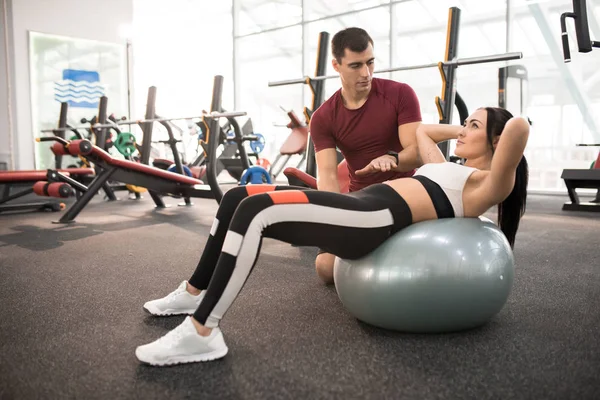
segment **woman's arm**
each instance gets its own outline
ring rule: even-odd
[[[503,201],[511,192],[514,186],[516,169],[523,155],[528,140],[530,124],[524,118],[518,117],[513,117],[507,122],[499,139],[491,164],[490,172],[482,188],[495,197],[497,203]]]
[[[419,151],[419,155],[423,164],[432,163],[439,163],[446,162],[446,159],[437,145],[437,143],[457,138],[459,133],[462,128],[461,126],[442,124],[421,124],[417,129],[416,135],[417,139],[417,143]]]

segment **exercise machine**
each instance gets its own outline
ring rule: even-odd
[[[55,156],[54,169],[42,170],[32,170],[0,171],[0,212],[43,211],[60,211],[66,207],[65,203],[59,200],[45,199],[41,201],[40,197],[53,197],[63,200],[75,194],[69,185],[53,180],[56,171],[60,171],[60,173],[79,183],[93,180],[95,171],[83,163],[79,164],[71,164],[63,169],[64,160],[62,155]],[[82,137],[80,130],[68,125],[67,120],[68,105],[65,101],[61,106],[58,125],[63,128],[56,132],[63,137],[69,131],[77,137]],[[25,201],[25,197],[34,194],[38,196],[35,200]]]
[[[571,62],[570,48],[566,26],[566,18],[573,18],[575,25],[576,37],[578,48],[578,52],[583,53],[591,52],[595,48],[600,48],[600,42],[591,40],[589,30],[587,15],[587,9],[586,0],[572,0],[573,10],[574,11],[562,13],[560,19],[564,62],[567,63]]]
[[[297,155],[302,156],[294,168],[299,169],[306,159],[309,131],[307,124],[303,124],[293,110],[287,111],[284,110],[291,121],[285,126],[291,130],[288,136],[281,146],[279,152],[279,153],[269,168],[269,172],[273,179],[276,179],[286,166],[292,156]]]
[[[565,183],[570,201],[563,204],[562,210],[571,211],[589,211],[600,212],[600,152],[597,159],[592,165],[590,169],[564,169],[561,176]],[[571,62],[571,57],[569,45],[568,34],[566,28],[566,19],[571,18],[574,20],[578,52],[585,53],[591,52],[595,48],[600,48],[600,42],[591,40],[589,30],[587,16],[586,0],[573,0],[573,11],[563,13],[560,18],[562,36],[563,54],[565,63]],[[590,202],[581,202],[578,194],[575,190],[580,188],[585,189],[597,189],[596,198]],[[578,146],[600,146],[600,144],[578,144]]]
[[[98,114],[90,119],[83,118],[80,122],[89,126],[72,126],[67,123],[68,105],[66,102],[61,103],[58,126],[55,128],[42,130],[43,133],[52,133],[55,137],[66,138],[66,133],[72,133],[71,140],[83,139],[87,139],[105,151],[110,151],[113,147],[126,158],[131,158],[136,149],[135,144],[135,139],[133,136],[133,145],[128,143],[133,135],[129,133],[121,131],[114,115],[108,115],[108,99],[105,95],[99,99],[98,110]],[[125,185],[119,182],[110,180],[103,187],[106,201],[117,201],[116,191],[126,191],[135,196],[137,200],[141,199],[141,194],[145,191],[133,185]],[[96,175],[92,168],[92,173],[88,175],[77,175],[76,179],[84,185],[90,184]],[[85,162],[83,158],[79,157],[78,163],[70,163],[67,168],[89,168],[90,164]],[[63,169],[63,155],[59,154],[54,154],[55,158],[55,169]],[[103,120],[107,128],[101,129],[97,128]],[[85,136],[80,133],[81,130],[86,130],[89,134]],[[76,196],[80,196],[80,192],[75,191]]]
[[[589,169],[563,169],[561,176],[565,183],[570,201],[563,203],[562,210],[569,211],[587,211],[600,212],[600,151],[596,160],[592,162]],[[582,202],[576,190],[578,189],[597,189],[595,198],[589,202]],[[600,144],[578,144],[575,146],[587,146],[600,147]]]
[[[21,171],[0,171],[0,185],[2,188],[0,196],[0,212],[29,211],[59,211],[65,209],[65,203],[55,200],[50,200],[23,202],[21,201],[23,197],[34,193],[40,196],[47,196],[62,199],[70,197],[73,193],[71,186],[52,179],[53,174],[52,170],[25,170]],[[68,169],[59,170],[61,174],[75,179],[79,179],[83,176],[88,176],[94,173],[93,168],[72,168]]]
[[[68,155],[82,157],[96,167],[96,175],[93,181],[87,186],[75,181],[65,174],[57,172],[55,176],[56,180],[68,184],[75,190],[81,192],[81,196],[65,213],[57,223],[73,223],[78,215],[94,196],[110,179],[147,189],[157,208],[166,208],[162,196],[170,196],[187,199],[194,198],[215,198],[219,203],[223,195],[223,190],[218,186],[214,157],[218,145],[217,141],[209,141],[206,169],[209,184],[207,186],[201,181],[181,173],[170,172],[139,162],[115,158],[101,148],[93,144],[88,140],[67,140],[58,136],[37,138],[37,142],[53,141],[51,148],[56,155]],[[207,123],[208,134],[219,131],[219,119],[246,115],[246,112],[236,112],[220,113],[223,84],[223,77],[217,75],[214,79],[212,100],[210,113],[204,113],[199,117],[171,118],[157,118],[132,121],[120,121],[116,123],[125,125],[162,123],[178,119],[200,118]],[[99,130],[105,129],[112,125],[105,122],[94,125],[94,129]],[[152,108],[150,115],[156,115]],[[146,139],[151,140],[149,134]],[[62,128],[66,131],[70,128]],[[187,205],[192,204],[186,201]]]
[[[68,141],[57,137],[44,137],[37,140],[42,141],[54,141],[52,151],[56,154],[81,156],[96,166],[99,172],[89,186],[82,185],[61,173],[57,173],[57,180],[69,184],[73,189],[83,192],[76,203],[71,206],[58,222],[63,223],[71,223],[75,221],[75,217],[80,213],[102,186],[112,178],[127,183],[146,188],[158,208],[166,208],[161,195],[169,195],[187,198],[194,197],[211,198],[210,188],[198,180],[179,174],[161,170],[138,162],[114,158],[109,153],[94,145],[88,139]]]
[[[244,183],[242,179],[247,171],[253,171],[262,175],[268,177],[267,171],[252,169],[253,164],[250,160],[250,156],[255,156],[258,160],[258,153],[249,154],[244,144],[248,142],[257,144],[260,140],[260,136],[253,133],[253,129],[251,119],[247,119],[245,124],[241,128],[235,116],[227,116],[223,118],[227,122],[219,127],[215,134],[211,134],[208,122],[201,118],[196,123],[199,128],[198,141],[201,150],[195,159],[187,164],[176,146],[181,140],[176,139],[173,130],[174,125],[169,120],[163,119],[157,115],[155,110],[157,87],[149,87],[147,101],[147,113],[146,118],[157,118],[166,130],[168,137],[163,143],[167,144],[174,159],[156,158],[152,160],[152,166],[165,170],[178,173],[201,180],[206,184],[208,183],[206,166],[209,160],[208,154],[211,141],[217,141],[216,151],[222,149],[219,153],[215,152],[211,155],[211,159],[216,165],[216,177],[225,169],[236,181]],[[140,147],[140,153],[145,155],[141,158],[149,160],[150,146],[147,141],[152,134],[152,128],[147,126],[144,134],[145,138]],[[227,114],[227,111],[221,108],[218,112]]]

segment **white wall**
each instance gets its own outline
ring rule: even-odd
[[[15,131],[15,169],[34,169],[34,137],[38,136],[38,132],[32,132],[32,122],[30,92],[28,31],[32,31],[115,43],[125,43],[125,39],[120,34],[120,29],[125,25],[131,24],[133,19],[133,0],[13,0],[12,9],[13,47],[14,51],[13,78],[16,95],[14,99],[14,107],[16,112]],[[7,141],[6,134],[0,133],[0,149]]]
[[[10,158],[10,148],[9,133],[10,129],[9,118],[9,97],[14,100],[14,88],[10,91],[13,92],[9,95],[9,82],[7,70],[7,63],[12,59],[11,30],[11,0],[0,0],[0,167],[3,167],[5,163],[8,170],[13,167]],[[6,41],[8,35],[9,47],[6,46]],[[14,109],[12,115],[14,121]]]

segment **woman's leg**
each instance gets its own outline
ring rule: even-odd
[[[136,355],[140,361],[154,365],[207,361],[224,357],[228,351],[218,324],[241,290],[254,266],[259,253],[263,236],[278,239],[292,244],[319,247],[342,258],[357,258],[365,255],[381,244],[392,234],[411,223],[412,217],[410,209],[404,200],[388,185],[373,185],[363,191],[345,195],[330,192],[293,190],[287,191],[275,191],[248,197],[239,204],[229,225],[215,269],[204,297],[194,314],[194,318],[187,317],[183,323],[160,339],[136,349]]]
[[[189,284],[195,288],[201,290],[206,289],[211,279],[218,260],[229,225],[236,210],[240,203],[247,197],[272,191],[295,190],[311,190],[311,189],[293,186],[284,186],[268,185],[250,185],[233,188],[226,192],[222,199],[218,209],[206,244],[198,264],[192,276],[189,280]]]
[[[164,297],[146,302],[142,307],[149,313],[156,316],[191,314],[196,310],[203,297],[202,290],[207,288],[218,260],[226,233],[234,213],[241,201],[250,196],[271,191],[296,190],[311,190],[307,188],[287,186],[263,185],[247,185],[233,188],[226,192],[223,197],[212,226],[208,239],[197,267],[189,281],[184,281],[173,291]]]
[[[276,239],[299,246],[315,246],[342,258],[354,259],[362,257],[372,251],[398,230],[412,222],[412,215],[406,202],[390,186],[381,184],[372,186],[365,190],[347,195],[321,191],[299,191],[271,192],[250,197],[240,203],[229,226],[215,270],[203,300],[194,314],[196,321],[210,328],[216,327],[241,290],[254,266],[259,253],[263,237]]]

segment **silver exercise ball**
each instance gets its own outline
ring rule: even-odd
[[[359,320],[378,327],[406,332],[425,333],[450,332],[473,328],[483,325],[502,309],[510,293],[514,276],[514,258],[510,245],[501,230],[488,218],[456,218],[427,221],[414,224],[398,232],[367,256],[356,260],[336,259],[334,269],[335,286],[339,297],[346,309]]]

